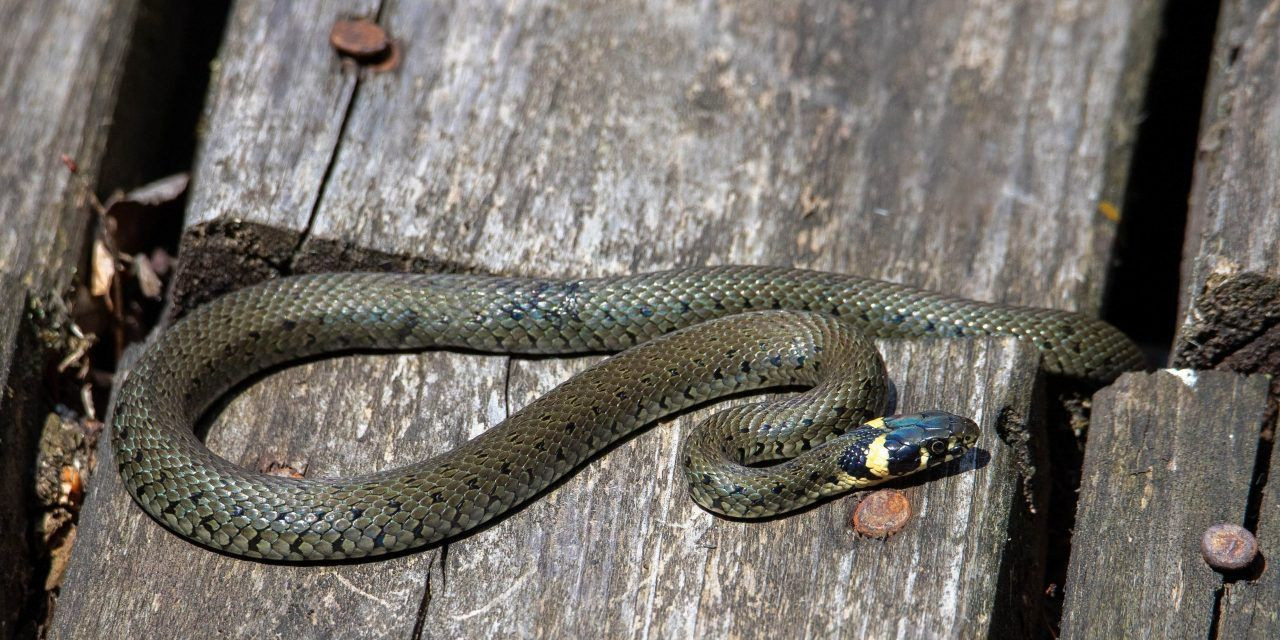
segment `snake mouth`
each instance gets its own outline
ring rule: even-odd
[[[972,448],[973,443],[960,441],[950,447],[944,459],[948,461],[959,459],[968,453]]]
[[[980,435],[980,429],[975,421],[961,416],[952,416],[953,420],[952,429],[954,434],[952,444],[948,450],[947,459],[952,460],[959,458],[967,454],[975,445]]]

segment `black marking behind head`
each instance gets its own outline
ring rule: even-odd
[[[858,443],[845,448],[838,459],[838,463],[843,471],[855,479],[868,480],[876,479],[880,477],[873,473],[867,465],[867,449],[865,443]]]

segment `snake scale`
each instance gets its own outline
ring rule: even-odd
[[[775,402],[746,405],[714,415],[687,437],[681,454],[692,497],[705,508],[731,516],[752,517],[786,513],[823,497],[917,471],[963,454],[976,440],[978,427],[968,419],[940,412],[879,419],[887,403],[887,378],[870,337],[1014,336],[1038,346],[1047,373],[1103,382],[1143,362],[1135,345],[1111,325],[1075,313],[982,303],[866,278],[785,268],[726,266],[581,280],[520,279],[470,275],[343,273],[285,277],[240,290],[192,311],[151,343],[119,387],[111,419],[114,456],[125,487],[147,512],[177,534],[213,549],[248,557],[295,561],[352,558],[410,549],[464,533],[528,500],[610,444],[664,415],[720,396],[767,387],[802,385],[810,390]],[[192,428],[218,397],[257,371],[298,358],[349,350],[433,348],[528,354],[622,352],[579,374],[487,431],[447,453],[402,468],[350,478],[319,479],[275,477],[245,470],[207,450]]]

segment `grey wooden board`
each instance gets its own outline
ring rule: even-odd
[[[1262,491],[1258,526],[1256,532],[1264,570],[1255,576],[1249,571],[1243,579],[1234,580],[1224,585],[1224,593],[1220,608],[1219,638],[1280,638],[1280,492],[1274,483]],[[1280,447],[1272,449],[1270,467],[1273,475],[1280,469]],[[1268,481],[1274,482],[1274,475]]]
[[[399,70],[375,75],[336,61],[327,46],[328,25],[350,5],[236,4],[193,185],[177,305],[277,273],[366,265],[565,275],[624,273],[673,265],[734,262],[790,264],[891,278],[975,297],[1090,310],[1097,307],[1113,230],[1096,205],[1119,194],[1158,2],[1094,2],[1065,9],[1008,2],[942,2],[925,6],[845,4],[621,5],[614,3],[386,3],[380,18],[404,49]],[[719,635],[769,633],[751,617],[788,604],[767,588],[785,582],[793,617],[815,633],[860,624],[890,624],[867,635],[980,631],[999,624],[1023,629],[1039,580],[1001,574],[1008,584],[956,578],[969,561],[1032,565],[1040,533],[1019,521],[1022,503],[1004,446],[993,445],[994,461],[965,483],[989,476],[1004,484],[981,501],[928,512],[948,522],[970,521],[962,562],[953,543],[923,548],[892,540],[866,556],[879,569],[832,568],[858,583],[837,608],[808,609],[830,586],[814,582],[785,545],[835,545],[832,506],[763,527],[725,524],[689,506],[677,487],[671,438],[689,427],[686,419],[616,450],[539,504],[450,548],[372,565],[295,569],[231,561],[173,539],[142,515],[105,476],[89,495],[80,542],[55,623],[66,638],[100,627],[181,632],[190,623],[238,633],[408,635],[413,628],[592,630]],[[344,459],[308,465],[308,475],[420,458],[505,415],[518,398],[564,377],[569,364],[496,358],[477,370],[470,356],[436,355],[317,364],[271,377],[236,400],[214,431],[214,447],[288,433],[269,458],[308,460],[326,446]],[[890,567],[945,553],[950,594],[939,607],[906,607],[900,593],[939,577]],[[332,405],[369,426],[367,448],[348,447],[353,426],[330,438],[308,430],[317,412]],[[422,442],[391,444],[393,434],[426,427],[446,408],[456,416],[454,431],[430,430]],[[688,550],[709,534],[717,563],[693,569]],[[682,528],[639,510],[637,503],[663,514],[686,508],[698,524]],[[917,362],[944,362],[955,346],[912,351]],[[1010,368],[1026,367],[1006,346],[984,353]],[[585,520],[556,534],[556,508]],[[926,378],[928,389],[992,378]],[[203,593],[213,583],[235,604],[213,603]],[[1012,595],[998,617],[991,590]],[[461,375],[480,390],[458,391],[449,383]],[[613,480],[612,474],[641,470],[644,480]],[[222,449],[252,464],[260,456]],[[1026,416],[1026,400],[1005,403]],[[333,161],[320,171],[312,154]],[[432,376],[440,385],[417,391]]]
[[[985,431],[979,444],[991,458],[973,456],[950,468],[951,476],[906,489],[918,515],[904,532],[886,541],[859,539],[848,528],[853,501],[836,501],[794,517],[757,524],[722,520],[690,502],[674,463],[684,434],[706,409],[643,434],[598,460],[546,497],[498,524],[438,550],[372,563],[317,567],[271,566],[219,555],[183,542],[140,513],[110,472],[94,481],[54,629],[54,637],[87,637],[102,633],[171,638],[199,634],[263,637],[406,636],[419,624],[425,636],[717,637],[758,635],[769,629],[793,629],[817,636],[893,637],[908,628],[907,637],[930,637],[941,627],[967,638],[1015,625],[1022,612],[996,608],[1003,575],[1017,570],[1030,539],[1009,540],[1010,519],[1026,518],[1011,450],[995,437],[995,425],[1002,414],[1030,415],[1038,357],[1027,346],[1008,341],[881,344],[897,377],[901,410],[939,407],[973,414]],[[596,359],[541,361],[426,353],[416,355],[347,357],[287,369],[232,401],[213,426],[210,445],[243,464],[282,460],[319,477],[412,462],[477,433]],[[336,392],[353,379],[369,385],[360,392]],[[880,616],[862,615],[873,604]],[[262,410],[266,393],[274,410]]]
[[[1089,310],[1097,307],[1114,228],[1096,209],[1100,199],[1117,200],[1152,37],[1157,1],[1088,2],[1060,12],[1051,5],[990,0],[923,5],[843,3],[639,6],[619,3],[387,3],[381,20],[403,46],[403,63],[394,74],[363,74],[357,92],[326,44],[328,21],[361,9],[335,3],[298,8],[242,2],[235,9],[192,194],[186,261],[178,296],[199,298],[273,273],[334,267],[333,255],[367,252],[418,259],[427,265],[498,272],[604,274],[679,264],[786,261],[898,279],[967,295]],[[327,183],[318,159],[334,158]],[[351,109],[340,142],[338,115]]]
[[[1196,309],[1203,301],[1206,287],[1212,289],[1225,279],[1248,271],[1270,277],[1273,283],[1280,279],[1280,6],[1270,0],[1225,0],[1222,5],[1205,101],[1184,253],[1180,318],[1181,326],[1176,347],[1175,366],[1215,367],[1236,352],[1264,348],[1272,354],[1267,368],[1236,366],[1231,368],[1280,372],[1280,312],[1280,300],[1268,295],[1255,301],[1237,300],[1235,305],[1260,321],[1252,324],[1230,317],[1220,320],[1229,327],[1202,326],[1207,313]],[[1205,342],[1215,353],[1201,354]],[[1221,336],[1225,330],[1242,335]]]
[[[1174,366],[1223,369],[1271,374],[1270,427],[1274,433],[1276,408],[1280,395],[1280,4],[1270,0],[1227,0],[1222,3],[1205,101],[1184,253],[1178,334],[1173,357]],[[1260,575],[1239,577],[1225,585],[1220,607],[1219,638],[1280,637],[1280,575],[1274,565],[1280,557],[1280,506],[1276,504],[1278,466],[1275,457],[1259,460],[1261,502],[1256,531],[1269,566]],[[1239,434],[1241,438],[1258,437],[1260,427]]]
[[[1095,394],[1067,581],[1061,630],[1063,638],[1134,637],[1167,638],[1208,638],[1221,577],[1205,564],[1198,549],[1202,533],[1213,523],[1243,523],[1268,385],[1266,377],[1214,371],[1162,370],[1152,373],[1126,373],[1115,384]]]
[[[836,502],[790,518],[764,523],[736,522],[715,518],[684,499],[684,481],[676,461],[681,440],[694,421],[682,420],[613,453],[547,500],[487,531],[450,546],[444,576],[433,574],[432,600],[425,610],[432,633],[448,637],[490,637],[507,633],[528,637],[750,637],[784,632],[803,637],[933,637],[940,628],[961,637],[977,637],[994,629],[1026,631],[1022,611],[998,606],[1000,580],[1038,541],[1009,539],[1010,520],[1027,518],[1015,474],[1015,454],[995,438],[995,423],[1005,410],[1029,416],[1037,358],[1024,344],[976,343],[882,345],[892,371],[904,372],[899,381],[902,411],[941,407],[973,414],[986,432],[980,443],[994,457],[980,469],[908,490],[913,508],[921,515],[906,531],[884,542],[855,538],[848,526],[853,501]],[[516,360],[508,386],[513,405],[532,400],[577,367]],[[473,571],[487,574],[487,581],[468,578]],[[954,471],[971,471],[973,458]]]
[[[39,353],[34,344],[18,344],[23,332],[27,295],[59,294],[71,280],[80,257],[89,220],[79,202],[79,194],[59,156],[64,153],[78,160],[82,174],[92,183],[99,170],[107,124],[116,101],[124,50],[133,26],[136,2],[77,1],[25,2],[21,0],[0,0],[0,177],[0,451],[0,557],[7,559],[0,563],[0,638],[10,637],[23,600],[24,584],[31,581],[30,552],[32,479],[38,429],[48,408],[42,405]]]
[[[187,215],[189,226],[218,220],[218,230],[200,243],[191,233],[183,240],[180,274],[172,293],[180,302],[194,291],[223,291],[277,274],[286,269],[299,242],[298,230],[305,229],[324,188],[325,174],[337,146],[345,116],[355,92],[356,78],[327,44],[332,23],[341,17],[375,14],[378,5],[375,0],[352,2],[235,2],[206,100],[205,132],[195,165]]]

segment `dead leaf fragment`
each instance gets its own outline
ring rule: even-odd
[[[182,172],[165,177],[133,190],[126,194],[123,199],[139,204],[151,206],[166,204],[175,200],[185,192],[189,182],[190,177],[188,173]]]
[[[134,257],[134,263],[139,289],[144,296],[150,299],[156,300],[160,299],[163,289],[162,281],[153,268],[150,259],[145,254],[139,253]]]
[[[90,292],[95,297],[108,297],[116,271],[116,260],[102,239],[98,238],[94,240],[90,284]]]

